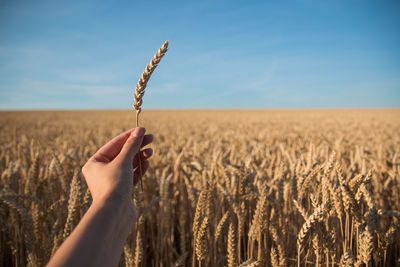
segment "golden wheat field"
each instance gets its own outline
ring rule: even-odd
[[[128,237],[119,266],[396,266],[400,266],[400,110],[255,110],[159,111],[145,110],[141,115],[141,125],[154,135],[154,154],[150,161],[150,168],[143,179],[143,193],[137,185],[133,195],[138,211],[138,221]],[[1,175],[0,210],[0,266],[43,266],[73,229],[90,205],[91,198],[80,169],[89,157],[110,138],[135,125],[135,111],[26,111],[26,112],[0,112],[0,171]]]

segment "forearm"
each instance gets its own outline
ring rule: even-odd
[[[129,202],[115,201],[100,201],[92,204],[78,225],[57,251],[48,264],[49,267],[54,266],[117,266],[122,252],[123,246],[127,236],[135,221],[135,211],[133,206]]]

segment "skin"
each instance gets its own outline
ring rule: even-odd
[[[137,217],[136,208],[131,197],[133,187],[140,180],[138,153],[140,149],[153,141],[153,135],[145,135],[145,128],[135,128],[121,134],[110,141],[98,150],[87,162],[83,167],[82,171],[93,199],[92,204],[77,226],[52,257],[47,266],[51,267],[56,266],[117,266],[121,257],[123,246],[128,234],[135,223]],[[152,150],[148,148],[141,151],[141,164],[143,173],[147,170],[149,163],[147,159],[152,156]]]

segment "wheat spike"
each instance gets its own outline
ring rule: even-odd
[[[260,263],[260,262],[254,259],[249,259],[247,260],[241,264],[240,265],[239,267],[258,267]]]
[[[84,195],[83,200],[82,206],[87,209],[89,206],[91,202],[91,198],[92,198],[89,188],[87,188]]]
[[[185,262],[188,254],[188,252],[183,253],[175,262],[174,261],[173,267],[181,267],[185,266]]]
[[[168,45],[168,41],[165,41],[163,45],[159,49],[150,62],[146,67],[138,81],[135,89],[134,96],[134,102],[133,107],[136,111],[136,127],[139,127],[139,115],[141,111],[141,106],[143,101],[142,99],[145,92],[146,87],[151,75],[167,51]],[[143,186],[141,178],[143,174],[142,172],[141,161],[140,150],[138,156],[139,161],[140,181],[142,190],[143,190]]]
[[[141,235],[139,230],[137,233],[136,240],[135,256],[134,261],[134,266],[137,267],[141,266],[141,265],[143,258],[143,247]]]
[[[231,222],[229,226],[228,237],[228,244],[227,249],[228,257],[228,267],[235,267],[236,265],[237,254],[236,253],[236,239],[234,227],[232,223]]]
[[[361,215],[360,214],[359,207],[353,193],[347,184],[341,184],[341,189],[342,193],[344,210],[349,213],[352,212],[355,216],[356,219],[359,219]]]
[[[123,248],[124,252],[125,264],[126,267],[133,267],[134,265],[134,256],[129,245],[127,244],[125,244]]]
[[[395,240],[395,234],[397,229],[396,229],[395,225],[391,225],[385,234],[384,239],[384,241],[382,247],[385,252],[390,244],[391,245]]]
[[[27,266],[30,267],[37,267],[39,266],[38,261],[36,255],[35,255],[32,253],[28,253],[27,260]]]
[[[209,220],[208,217],[205,217],[198,231],[196,238],[196,245],[195,243],[196,251],[196,255],[199,262],[203,261],[208,253],[208,249],[206,237],[208,224],[209,224]]]
[[[54,158],[53,159],[52,164],[49,166],[53,166],[53,168],[56,172],[60,179],[59,179],[63,190],[64,198],[67,198],[68,184],[68,182],[64,173],[64,171],[60,161],[56,153],[53,153]]]
[[[280,267],[279,263],[279,259],[276,248],[274,247],[272,247],[270,252],[271,264],[272,267]]]
[[[156,68],[158,64],[167,51],[168,45],[168,41],[165,41],[164,43],[159,49],[150,62],[146,67],[138,81],[138,82],[135,89],[134,98],[134,102],[133,106],[136,111],[140,113],[142,103],[142,99],[148,82],[151,76],[151,75]]]
[[[301,200],[304,196],[310,186],[311,182],[318,174],[323,168],[322,166],[317,166],[307,175],[303,182],[301,186],[301,188],[298,192],[299,194],[299,198],[297,199]]]
[[[268,199],[265,191],[260,196],[257,202],[256,208],[249,231],[249,237],[255,239],[257,238],[259,233],[260,233],[267,229],[265,229],[265,222],[267,219],[268,211],[267,213],[268,205]]]
[[[341,258],[340,263],[340,267],[353,267],[354,265],[354,260],[352,252],[352,250],[346,250],[348,251],[344,252]]]
[[[275,251],[277,256],[277,259],[279,259],[278,264],[277,266],[284,267],[282,266],[287,266],[286,257],[286,253],[284,247],[284,243],[282,239],[278,237],[278,232],[277,227],[272,224],[270,228],[270,232],[273,240],[275,243],[277,247],[277,251]]]
[[[298,245],[299,250],[300,250],[304,243],[312,227],[319,221],[323,218],[326,211],[327,202],[324,202],[322,205],[318,206],[316,210],[314,212],[306,221],[303,225],[298,235],[297,243]]]
[[[236,202],[235,201],[233,197],[227,189],[222,185],[218,184],[218,187],[223,194],[226,198],[228,202],[233,210],[237,215],[239,218],[240,214],[240,209]]]
[[[199,229],[201,218],[202,215],[205,215],[203,214],[204,206],[206,205],[208,193],[207,194],[207,190],[204,190],[200,193],[196,207],[195,214],[193,222],[193,230],[195,240]]]
[[[369,229],[365,229],[361,234],[359,237],[359,257],[358,255],[359,260],[363,262],[364,264],[368,265],[369,261],[371,260],[372,254],[374,247],[373,238],[372,234],[367,230]]]
[[[371,209],[375,209],[376,206],[374,202],[374,197],[371,191],[368,190],[364,182],[360,185],[360,189],[366,201],[369,208]]]
[[[305,208],[295,200],[293,200],[293,202],[295,206],[300,213],[304,219],[305,220],[307,219],[309,215],[308,214]]]
[[[229,217],[229,211],[227,211],[223,216],[219,222],[216,229],[215,234],[215,241],[218,241],[219,237],[220,237],[227,222]]]
[[[364,178],[364,176],[360,174],[358,174],[349,181],[349,186],[352,192],[356,192],[356,191],[363,180]]]
[[[79,171],[77,170],[76,169],[71,183],[70,192],[68,203],[68,214],[65,226],[64,228],[63,237],[65,239],[68,237],[71,232],[73,227],[74,227],[74,218],[77,211],[78,205],[80,198],[80,182]]]

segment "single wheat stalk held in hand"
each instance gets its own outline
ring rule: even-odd
[[[163,45],[159,49],[150,62],[146,67],[139,80],[136,86],[134,96],[134,102],[133,107],[136,111],[136,127],[139,127],[139,115],[141,111],[142,99],[145,92],[145,89],[153,71],[155,70],[158,64],[167,51],[168,41],[165,41]],[[138,154],[139,163],[140,179],[142,189],[143,191],[142,176],[142,170],[141,163],[140,150]]]

